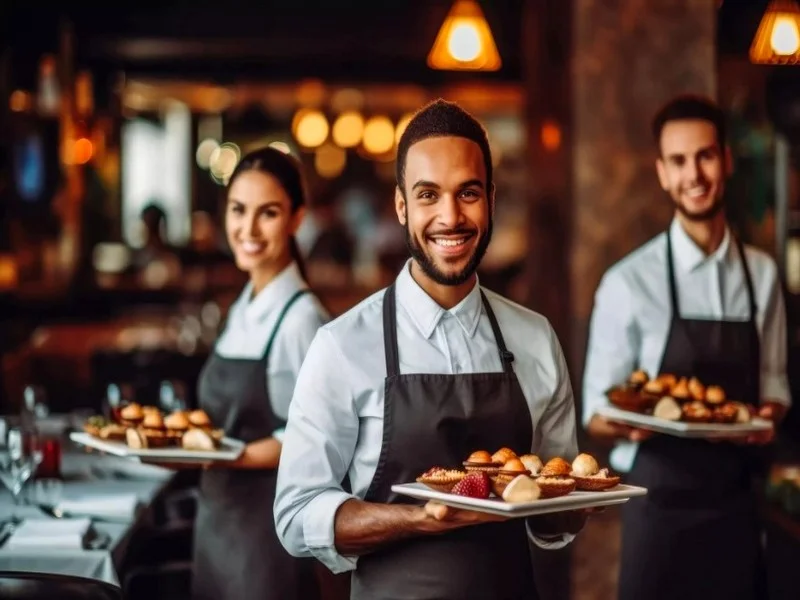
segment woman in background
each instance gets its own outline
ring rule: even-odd
[[[241,458],[232,464],[216,464],[202,473],[194,543],[193,594],[194,599],[235,600],[308,600],[318,596],[312,561],[293,558],[283,549],[276,535],[272,511],[283,430],[297,375],[308,348],[318,328],[328,319],[324,310],[308,289],[294,235],[304,215],[305,195],[300,167],[293,158],[269,147],[247,154],[239,163],[229,180],[225,216],[225,231],[238,267],[249,274],[250,280],[229,311],[225,328],[201,373],[198,391],[200,407],[209,415],[214,426],[223,428],[227,436],[247,442]]]

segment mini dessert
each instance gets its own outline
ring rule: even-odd
[[[149,414],[157,414],[161,415],[161,410],[157,407],[149,405],[146,405],[142,407],[142,411],[145,416]]]
[[[495,462],[490,454],[484,450],[480,450],[472,453],[463,464],[466,470],[471,472],[478,471],[486,472],[492,474],[497,472],[503,463],[501,462]]]
[[[639,388],[627,385],[629,386],[620,386],[612,388],[606,392],[606,394],[611,404],[621,409],[636,412],[644,412],[650,409],[653,404],[653,399],[647,394],[640,393]]]
[[[610,476],[608,469],[600,469],[598,463],[591,455],[585,454],[580,454],[573,462],[571,476],[575,480],[576,488],[583,491],[602,491],[617,486],[620,481],[620,477],[616,476]]]
[[[446,493],[450,493],[455,485],[465,477],[466,473],[458,470],[450,470],[439,467],[433,467],[418,477],[416,481],[425,485],[436,491]]]
[[[705,402],[710,405],[717,406],[721,405],[725,402],[726,398],[725,392],[722,387],[716,386],[710,386],[706,389],[705,396]]]
[[[518,476],[511,481],[505,488],[501,495],[504,501],[511,503],[517,503],[532,502],[538,500],[541,496],[541,490],[538,484],[531,478],[527,476]]]
[[[703,423],[710,422],[712,414],[709,408],[704,403],[697,401],[692,401],[684,405],[682,409],[683,415],[683,419],[688,422]]]
[[[628,383],[635,387],[640,387],[644,385],[649,381],[649,377],[645,370],[637,370],[632,373],[628,379]]]
[[[189,450],[210,451],[215,450],[217,446],[216,442],[210,434],[204,430],[199,428],[192,428],[183,434],[181,441],[182,448]]]
[[[144,411],[144,417],[142,421],[142,427],[147,429],[160,430],[164,430],[164,421],[162,416],[160,412],[155,411]]]
[[[662,385],[665,393],[669,393],[676,384],[677,380],[676,376],[672,374],[662,374],[657,377],[657,381],[659,381]]]
[[[199,409],[191,411],[188,415],[188,419],[190,426],[195,427],[206,429],[211,429],[211,421],[209,417],[205,411]]]
[[[594,457],[588,454],[582,453],[575,458],[572,464],[571,476],[586,477],[594,475],[599,471],[599,465]]]
[[[139,428],[139,430],[142,435],[146,438],[148,448],[157,448],[164,447],[171,444],[172,440],[164,429],[154,429],[143,427]]]
[[[749,423],[751,419],[751,413],[747,406],[740,402],[733,401],[729,403],[736,408],[737,412],[736,423]]]
[[[576,480],[570,476],[571,470],[571,465],[562,458],[556,457],[546,463],[536,481],[541,491],[541,498],[552,498],[567,495],[576,489]]]
[[[675,399],[670,396],[665,396],[657,403],[654,409],[654,416],[660,418],[670,421],[680,421],[682,414],[681,406],[677,403]]]
[[[126,432],[127,428],[126,426],[114,423],[110,423],[101,428],[99,432],[99,438],[110,441],[126,441]]]
[[[164,418],[164,425],[166,429],[172,432],[177,432],[184,433],[189,427],[190,423],[185,412],[181,411],[177,411]]]
[[[508,461],[494,474],[490,477],[493,492],[498,496],[501,496],[505,488],[512,480],[521,475],[529,475],[530,473],[525,467],[521,460],[517,458],[513,458]]]
[[[135,428],[128,428],[126,432],[126,441],[128,446],[133,449],[144,449],[148,448],[148,444],[147,437],[142,432]]]
[[[727,402],[723,404],[712,408],[712,421],[716,423],[727,424],[735,423],[738,416],[738,408],[733,402]]]
[[[673,387],[670,392],[670,396],[678,402],[682,404],[691,400],[691,394],[689,389],[687,380],[685,378],[681,378]]]
[[[532,475],[538,475],[543,467],[543,464],[541,460],[538,456],[531,454],[527,454],[520,457],[520,460],[528,471],[530,471]]]
[[[700,402],[705,400],[706,391],[705,386],[696,378],[694,377],[689,380],[688,385],[688,389],[693,400]]]
[[[511,459],[517,458],[516,453],[512,450],[506,447],[503,447],[493,454],[491,458],[493,462],[500,463],[504,464]]]
[[[141,406],[137,403],[131,403],[120,410],[120,419],[122,424],[127,426],[134,427],[140,424],[145,416]]]
[[[83,426],[83,430],[87,433],[95,437],[100,437],[100,433],[103,427],[109,424],[105,418],[101,416],[92,416],[87,419]]]
[[[642,394],[654,398],[660,398],[664,391],[664,385],[658,380],[651,380],[646,383],[642,389]]]
[[[490,483],[488,475],[484,472],[468,472],[453,488],[451,493],[456,495],[479,499],[485,499],[489,498],[490,492]]]

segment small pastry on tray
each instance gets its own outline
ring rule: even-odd
[[[573,462],[571,476],[576,481],[576,489],[584,491],[603,491],[614,487],[618,485],[620,481],[620,477],[610,475],[608,469],[600,469],[596,459],[590,455],[586,454],[579,454]]]
[[[95,437],[100,437],[100,433],[102,428],[110,423],[102,416],[97,415],[89,417],[83,425],[83,431]]]
[[[526,469],[521,460],[517,458],[513,458],[508,461],[495,473],[490,476],[492,491],[498,496],[502,496],[504,489],[512,480],[521,475],[530,475],[530,471]]]
[[[127,428],[126,426],[114,423],[110,423],[102,427],[99,432],[99,437],[104,440],[113,441],[125,441]]]
[[[161,428],[152,429],[143,426],[138,428],[140,432],[146,439],[148,448],[161,448],[172,444],[172,440],[168,435],[165,429]]]
[[[519,457],[520,460],[528,471],[530,471],[533,476],[538,476],[543,466],[541,459],[537,456],[532,454],[526,454]]]
[[[707,423],[711,421],[712,415],[711,411],[703,402],[697,401],[692,401],[682,406],[683,418],[684,421],[698,423]]]
[[[650,398],[653,402],[653,405],[664,393],[664,386],[662,382],[656,379],[647,382],[643,387],[641,392],[643,396]]]
[[[735,422],[741,424],[745,424],[750,422],[752,417],[751,411],[749,409],[746,404],[736,401],[732,401],[728,403],[736,408],[737,412],[737,416]]]
[[[129,447],[133,449],[139,450],[148,448],[148,439],[141,430],[131,427],[126,430],[126,442]]]
[[[682,416],[682,411],[681,407],[673,397],[669,396],[663,396],[655,406],[653,416],[675,422],[680,421]]]
[[[119,414],[121,423],[124,425],[131,427],[135,427],[141,423],[144,417],[144,412],[138,403],[131,403],[121,409]]]
[[[536,482],[541,490],[541,494],[542,498],[552,498],[567,495],[576,489],[576,480],[570,476],[572,468],[570,464],[562,458],[556,457],[547,462],[542,469]]]
[[[163,418],[160,412],[156,411],[144,411],[144,416],[141,424],[144,428],[156,430],[165,430],[164,422]]]
[[[501,495],[504,501],[512,504],[519,503],[532,502],[538,500],[541,496],[541,489],[534,479],[524,475],[519,475],[506,485],[504,490]]]
[[[669,393],[676,384],[677,382],[677,377],[672,374],[661,374],[655,379],[660,382],[663,388],[664,393]]]
[[[705,397],[704,399],[707,404],[711,406],[719,406],[726,402],[726,396],[724,391],[722,387],[716,386],[709,386],[705,391]]]
[[[731,402],[726,402],[718,406],[712,407],[712,420],[714,423],[727,424],[731,424],[737,422],[738,413],[739,411],[735,403]]]
[[[677,401],[677,402],[682,404],[687,402],[692,399],[687,380],[685,378],[681,378],[672,388],[669,395]]]
[[[517,458],[517,454],[512,450],[506,447],[503,447],[493,454],[491,458],[493,462],[500,463],[505,463],[513,458]]]
[[[182,411],[177,411],[167,416],[164,420],[164,425],[166,429],[167,435],[172,441],[180,445],[180,441],[183,435],[188,429],[190,424],[186,413]]]
[[[636,370],[629,376],[628,383],[633,387],[639,388],[646,384],[649,380],[649,376],[646,371],[642,370]]]
[[[181,447],[187,450],[208,451],[216,450],[218,446],[217,442],[206,430],[198,428],[192,428],[183,434],[181,441]]]
[[[482,471],[488,474],[493,474],[497,472],[503,463],[498,461],[497,462],[493,460],[491,455],[486,450],[480,450],[472,453],[463,463],[464,468],[468,471]]]
[[[445,493],[450,493],[455,485],[465,477],[466,473],[463,471],[451,469],[445,469],[441,467],[433,467],[418,477],[416,481],[425,485],[433,490]]]
[[[201,428],[210,430],[212,426],[211,421],[208,415],[205,411],[200,409],[189,412],[188,417],[189,425],[192,427]]]
[[[706,393],[706,389],[704,385],[695,376],[689,380],[688,384],[688,388],[691,396],[693,400],[700,402],[705,400]]]

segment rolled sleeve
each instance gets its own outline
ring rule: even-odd
[[[583,381],[583,407],[582,420],[583,426],[587,427],[597,409],[608,402],[605,393],[609,388],[624,380],[637,367],[640,345],[640,339],[633,315],[632,296],[623,278],[612,271],[606,274],[600,284],[595,295],[595,303],[590,323],[588,344]]]
[[[530,529],[530,522],[526,522],[526,527],[529,537],[534,543],[538,547],[544,550],[558,550],[562,549],[574,541],[577,535],[569,533],[563,533],[557,536],[544,536],[538,535]]]
[[[348,475],[359,431],[359,422],[350,387],[347,370],[340,361],[331,361],[330,356],[342,356],[339,348],[329,331],[322,328],[312,343],[298,377],[283,440],[274,507],[276,530],[282,544],[291,555],[299,557],[316,557],[335,573],[355,568],[355,560],[341,556],[336,551],[334,525],[337,508],[351,496],[343,490],[342,483]]]
[[[340,573],[355,570],[357,562],[357,557],[347,557],[339,554],[335,547],[334,523],[336,513],[341,505],[346,501],[354,497],[341,490],[333,490],[322,491],[310,501],[303,512],[303,534],[306,545],[310,553],[334,573]]]
[[[777,269],[773,268],[775,272],[772,278],[772,283],[767,304],[765,308],[761,344],[761,399],[775,401],[790,407],[792,402],[787,373],[787,348],[788,344],[785,305],[781,288],[778,280]]]

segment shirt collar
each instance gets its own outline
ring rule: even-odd
[[[726,224],[723,240],[720,245],[712,254],[707,256],[689,236],[675,217],[670,225],[670,233],[672,241],[673,257],[677,267],[686,272],[691,272],[707,262],[725,262],[729,257],[731,246],[731,233]]]
[[[307,287],[296,262],[292,262],[271,281],[252,299],[253,283],[249,281],[238,300],[244,309],[243,313],[249,322],[261,322],[276,309],[283,306],[294,293]]]
[[[476,278],[476,283],[466,297],[458,304],[449,310],[445,310],[428,295],[412,277],[410,272],[411,260],[409,260],[399,274],[395,284],[398,305],[402,306],[425,339],[429,339],[442,318],[447,314],[454,316],[468,336],[472,337],[477,329],[483,309],[479,283]]]

